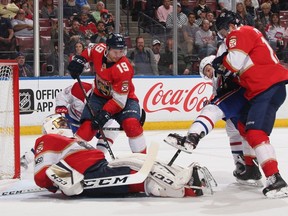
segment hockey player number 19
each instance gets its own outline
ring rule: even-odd
[[[129,68],[127,64],[125,63],[127,62],[121,62],[120,64],[116,64],[118,65],[116,66],[119,70],[121,73],[129,71]]]

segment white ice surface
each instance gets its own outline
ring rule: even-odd
[[[212,195],[207,194],[201,197],[172,199],[172,198],[137,197],[121,198],[97,198],[73,199],[62,196],[62,194],[54,194],[47,192],[38,192],[26,194],[4,196],[0,196],[0,215],[3,216],[15,215],[19,216],[55,216],[53,215],[68,216],[92,215],[99,216],[131,216],[179,216],[189,216],[210,215],[221,216],[225,215],[254,216],[288,216],[288,198],[278,199],[266,199],[262,193],[262,188],[257,188],[239,185],[235,180],[232,174],[234,167],[227,136],[223,129],[217,129],[201,140],[197,148],[193,154],[189,154],[182,152],[174,163],[184,166],[186,166],[195,161],[208,168],[218,183],[218,187],[214,189],[215,193]],[[288,128],[276,128],[271,135],[271,142],[275,149],[279,165],[280,172],[283,178],[288,182]],[[146,131],[145,134],[148,145],[153,140],[160,143],[160,150],[157,158],[169,162],[176,150],[172,147],[164,143],[163,140],[171,131]],[[120,156],[130,152],[127,139],[123,133],[121,132],[113,148],[114,154]],[[25,188],[33,187],[33,166],[30,165],[28,170],[22,170],[22,181],[18,184],[20,189]],[[33,146],[37,136],[21,136],[21,152],[22,154]],[[11,185],[11,182],[5,184],[0,182],[0,191],[8,190]],[[185,135],[185,130],[174,131]],[[264,176],[262,180],[265,185]]]

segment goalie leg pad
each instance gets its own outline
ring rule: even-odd
[[[159,184],[159,182],[154,180],[153,178],[149,178],[149,177],[145,180],[144,184],[145,192],[148,196],[165,197],[172,197],[179,198],[184,197],[185,190],[184,187],[183,187],[179,189],[174,189],[168,186],[162,185],[164,184]]]
[[[82,193],[83,191],[83,187],[82,182],[84,178],[83,174],[79,173],[78,171],[74,169],[63,160],[60,160],[60,162],[51,166],[46,170],[46,174],[51,181],[58,186],[61,191],[66,195],[69,196],[78,195]]]

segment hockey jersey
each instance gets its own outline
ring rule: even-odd
[[[132,79],[134,74],[134,70],[128,59],[124,55],[117,63],[109,63],[105,62],[106,57],[103,55],[106,51],[106,44],[101,43],[89,47],[83,51],[81,55],[89,62],[93,62],[96,74],[94,82],[95,82],[94,94],[104,98],[108,99],[107,103],[104,105],[103,109],[112,114],[112,115],[121,111],[125,106],[128,98],[133,99],[139,101],[135,93],[135,88]]]
[[[101,151],[96,149],[88,150],[84,147],[79,145],[75,139],[55,134],[46,134],[37,139],[34,146],[35,152],[35,159],[34,178],[35,182],[38,186],[42,188],[46,188],[52,192],[56,192],[58,190],[53,185],[52,181],[47,177],[45,171],[53,164],[57,164],[62,158],[73,168],[79,172],[83,174],[87,168],[97,163],[105,158],[104,153]]]
[[[275,84],[284,81],[288,81],[288,70],[283,67],[280,63],[275,53],[263,36],[261,32],[255,28],[248,26],[242,26],[231,32],[230,32],[226,38],[226,44],[228,48],[228,55],[223,59],[223,64],[227,69],[231,71],[239,74],[240,80],[240,85],[246,89],[245,97],[249,100],[270,87]]]
[[[67,87],[61,92],[56,96],[56,107],[59,106],[64,106],[68,108],[68,113],[70,117],[77,121],[80,121],[80,118],[85,105],[85,98],[83,94],[82,90],[78,82],[72,85]],[[83,86],[86,92],[87,96],[91,93],[92,89],[92,84],[86,83],[87,82],[82,82],[82,86]]]

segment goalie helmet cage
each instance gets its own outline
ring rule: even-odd
[[[19,99],[19,78],[18,65],[15,60],[0,60],[0,93],[1,97],[0,110],[0,179],[11,179],[20,178],[20,130]]]

